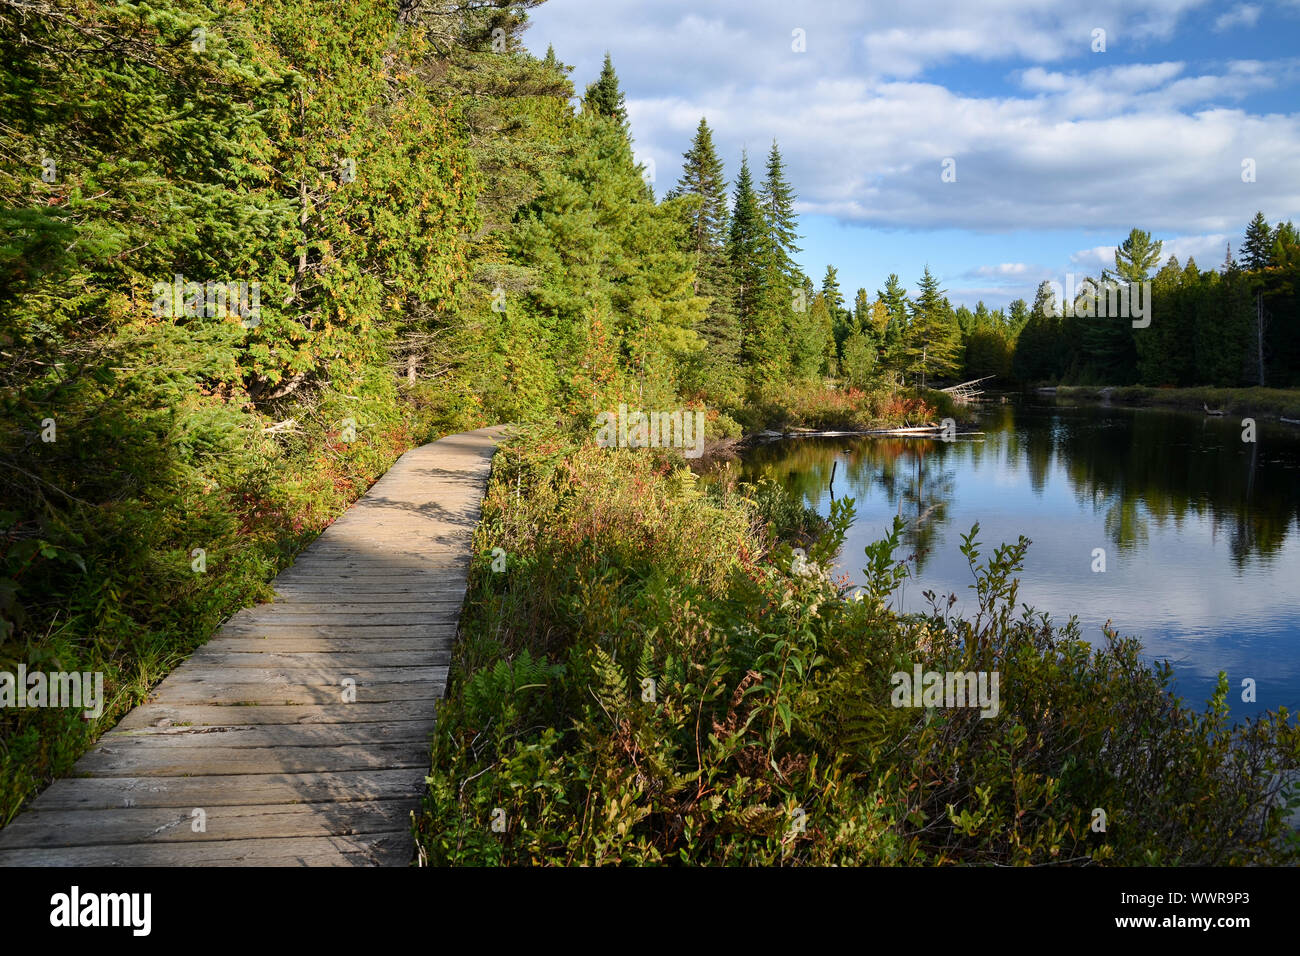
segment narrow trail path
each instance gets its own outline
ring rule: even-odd
[[[55,782],[0,833],[0,865],[405,865],[411,859],[410,812],[417,807],[428,765],[435,700],[443,695],[467,577],[471,542],[494,451],[504,429],[497,427],[442,438],[404,454],[377,483],[276,578],[274,603],[239,611],[76,764],[71,776]]]

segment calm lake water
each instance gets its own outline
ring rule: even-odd
[[[982,555],[1022,534],[1032,540],[1021,576],[1020,600],[1062,623],[1075,614],[1088,641],[1102,642],[1102,625],[1109,619],[1120,634],[1141,637],[1148,656],[1173,664],[1177,692],[1200,709],[1221,670],[1228,673],[1233,719],[1284,706],[1300,712],[1300,429],[1260,421],[1255,444],[1243,442],[1241,420],[1161,409],[1011,404],[984,406],[974,428],[985,433],[949,443],[926,439],[870,438],[789,439],[750,449],[740,469],[747,481],[766,474],[797,492],[823,515],[829,513],[831,496],[855,498],[857,516],[839,560],[838,571],[861,583],[864,546],[882,537],[896,513],[910,521],[899,557],[917,554],[912,577],[895,600],[905,610],[927,610],[923,590],[959,596],[956,610],[973,607],[972,577],[958,544],[978,520]],[[1241,702],[1241,680],[1256,680],[1257,703]],[[1096,548],[1105,549],[1105,573],[1092,571]]]

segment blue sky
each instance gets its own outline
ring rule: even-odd
[[[847,298],[861,285],[873,295],[892,271],[911,289],[927,263],[955,304],[1002,306],[1017,296],[1031,300],[1039,281],[1098,272],[1133,225],[1152,231],[1182,263],[1191,254],[1203,268],[1217,267],[1257,209],[1275,222],[1300,216],[1300,0],[1211,3],[1200,0],[1108,0],[1100,2],[913,0],[907,4],[821,0],[791,4],[782,0],[550,0],[532,11],[525,44],[540,56],[551,42],[581,92],[598,73],[605,51],[610,52],[627,98],[635,152],[651,171],[660,196],[675,183],[700,115],[708,118],[731,180],[745,148],[759,173],[773,138],[778,139],[800,201],[801,265],[819,283],[828,263],[836,265]],[[941,181],[944,159],[954,159],[955,182]],[[1254,161],[1254,182],[1243,182],[1243,161]]]

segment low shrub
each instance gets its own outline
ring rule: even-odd
[[[983,556],[975,527],[963,542],[979,607],[965,619],[948,616],[953,602],[932,594],[929,614],[900,616],[887,603],[908,569],[893,557],[903,526],[866,550],[866,585],[852,596],[826,572],[852,519],[852,500],[838,500],[802,552],[782,538],[809,528],[772,490],[723,487],[702,496],[684,472],[660,456],[568,446],[533,436],[498,455],[475,546],[480,555],[500,546],[509,554],[504,573],[478,559],[448,698],[440,708],[427,796],[414,824],[422,861],[437,864],[1224,864],[1293,862],[1300,850],[1285,821],[1300,755],[1300,733],[1285,711],[1233,728],[1226,720],[1226,683],[1201,714],[1170,694],[1170,670],[1143,666],[1137,641],[1109,634],[1106,647],[1089,647],[1072,622],[1062,626],[1017,605],[1017,574],[1030,543],[1023,538]],[[894,706],[895,673],[911,674],[916,663],[926,671],[997,673],[1000,698],[995,717],[971,708]]]

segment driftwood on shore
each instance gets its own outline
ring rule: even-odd
[[[788,438],[811,437],[870,437],[875,436],[924,437],[942,434],[943,425],[926,425],[894,428],[855,430],[820,430],[798,429],[784,431],[766,430],[751,437],[756,440],[764,441]],[[984,432],[960,432],[961,437],[984,436]]]
[[[990,375],[944,388],[939,391],[949,394],[958,403],[967,403],[976,400],[983,394],[983,390],[977,387],[980,383],[991,380],[997,376]]]

